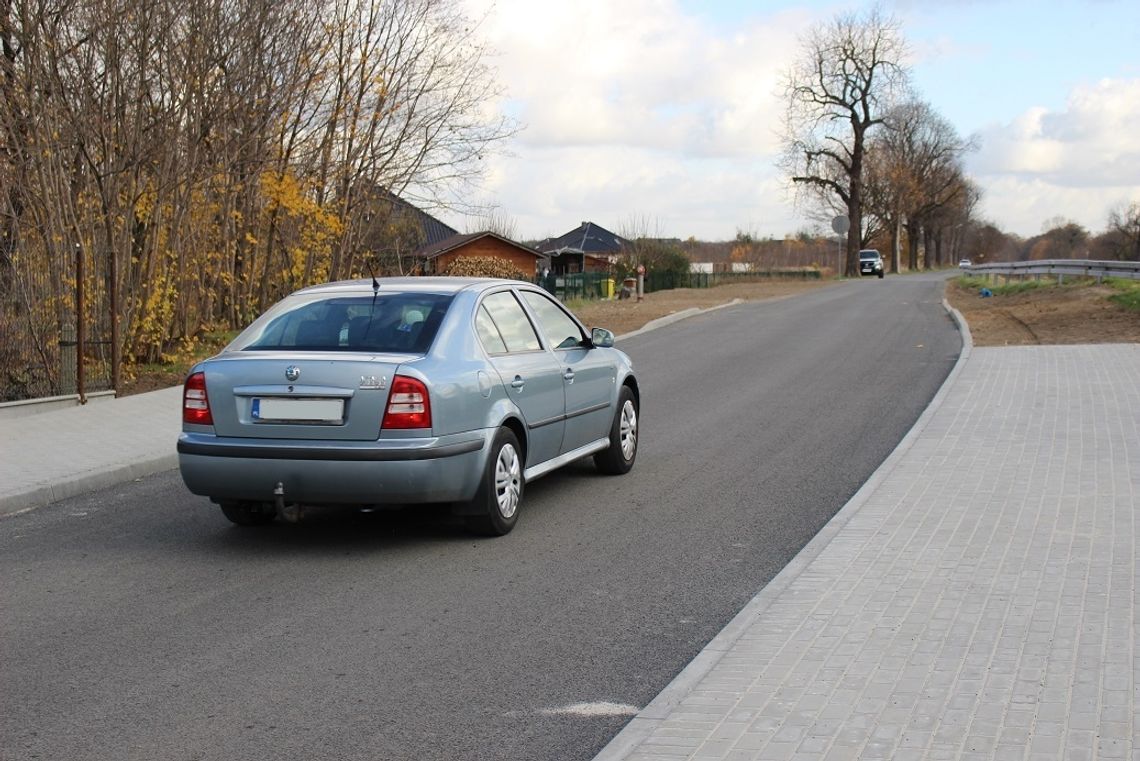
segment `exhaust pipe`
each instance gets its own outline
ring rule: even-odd
[[[284,487],[282,482],[278,482],[273,490],[275,510],[278,517],[283,520],[290,523],[295,523],[299,522],[302,516],[302,510],[300,505],[295,503],[287,504],[285,501],[285,496]]]

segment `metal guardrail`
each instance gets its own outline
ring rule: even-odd
[[[1140,262],[1092,260],[1039,260],[1041,261],[1009,262],[972,265],[964,270],[970,274],[991,275],[1022,276],[1056,275],[1061,283],[1066,276],[1095,278],[1099,281],[1106,277],[1110,277],[1140,280]]]

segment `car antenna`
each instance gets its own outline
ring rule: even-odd
[[[372,267],[370,265],[369,270],[371,278],[373,294],[369,312],[369,318],[364,333],[365,337],[369,333],[374,313],[375,304],[380,288],[380,284],[376,278]]]

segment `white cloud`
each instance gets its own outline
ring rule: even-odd
[[[1001,225],[1025,235],[1038,232],[1043,221],[1057,215],[1072,219],[1094,230],[1102,229],[1109,207],[1124,200],[1140,198],[1140,83],[1140,79],[1126,80],[1105,80],[1073,89],[1063,111],[1032,108],[1009,124],[991,126],[981,132],[982,150],[970,161],[970,169],[985,189],[984,209]]]
[[[716,29],[698,17],[686,15],[673,0],[585,0],[571,4],[502,0],[490,8],[482,32],[499,54],[494,62],[507,93],[501,106],[519,119],[524,128],[511,145],[513,156],[493,158],[488,193],[505,214],[516,219],[521,237],[563,232],[587,218],[614,226],[634,216],[660,220],[665,235],[731,238],[735,230],[768,218],[778,233],[795,231],[795,216],[774,179],[783,104],[778,90],[781,71],[797,47],[796,35],[810,20],[802,12],[757,19],[730,32]],[[486,0],[468,0],[474,16],[487,11]],[[769,192],[763,199],[754,196],[761,186]]]
[[[799,36],[826,10],[757,11],[732,27],[712,23],[697,10],[686,12],[676,0],[578,0],[572,4],[530,0],[463,0],[474,17],[487,16],[480,32],[499,54],[493,61],[506,94],[495,106],[515,116],[524,128],[508,145],[510,154],[489,157],[485,202],[497,205],[523,239],[562,233],[588,218],[613,229],[634,218],[654,220],[663,235],[729,238],[740,228],[762,235],[790,234],[806,224],[793,207],[776,164],[784,105],[780,89],[780,74],[799,52]],[[981,211],[1003,228],[1023,234],[1037,233],[1043,221],[1060,214],[1099,231],[1111,206],[1140,197],[1140,79],[1117,79],[1083,84],[1053,83],[1045,93],[1073,87],[1064,108],[1030,108],[1028,102],[1043,91],[1039,81],[1025,91],[1010,90],[1006,102],[1026,101],[1018,118],[982,129],[982,150],[968,160],[968,169],[985,191]],[[993,70],[1011,67],[1008,50],[971,35],[973,29],[967,21],[920,44],[917,65],[965,54]],[[983,123],[976,112],[961,113],[959,119]],[[939,91],[923,94],[938,108]],[[969,82],[955,80],[953,87],[970,88]],[[977,105],[992,108],[992,103],[982,98]]]
[[[751,26],[724,37],[697,17],[687,16],[671,0],[583,1],[570,4],[539,3],[532,0],[502,0],[491,9],[484,31],[493,47],[501,51],[498,62],[500,77],[525,126],[519,142],[539,146],[612,144],[644,146],[699,155],[754,155],[774,147],[773,119],[782,109],[776,92],[781,68],[795,45],[795,34],[788,34],[786,19]]]
[[[691,235],[704,239],[731,238],[737,229],[791,233],[798,228],[789,219],[790,208],[783,192],[782,182],[768,159],[705,158],[698,161],[648,148],[612,145],[586,147],[576,146],[532,147],[521,149],[517,156],[499,160],[487,188],[507,216],[516,221],[519,237],[538,238],[561,234],[584,220],[591,220],[621,234],[633,223],[647,223],[651,234],[686,238]]]

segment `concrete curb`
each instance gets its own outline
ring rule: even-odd
[[[134,480],[178,467],[177,454],[173,453],[145,459],[131,464],[78,474],[32,491],[6,497],[0,496],[0,519],[23,514],[59,501]]]
[[[896,447],[856,493],[776,577],[771,580],[672,681],[595,756],[594,761],[624,761],[648,738],[659,723],[664,720],[732,648],[754,622],[809,566],[862,507],[917,439],[943,403],[972,353],[972,336],[962,315],[944,299],[942,304],[957,325],[963,340],[963,348],[955,365],[925,410]]]
[[[615,340],[622,340],[640,335],[694,316],[711,312],[744,303],[743,299],[738,298],[724,304],[706,308],[693,307],[658,318],[647,323],[639,329],[617,336]]]

